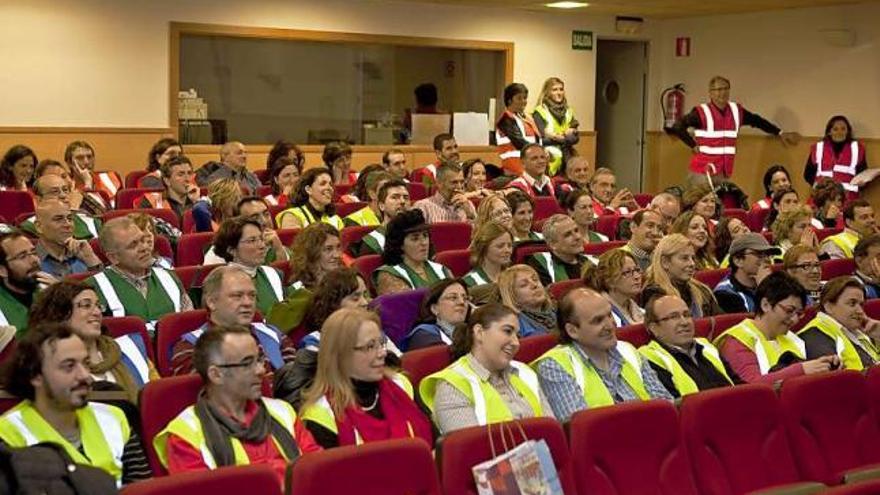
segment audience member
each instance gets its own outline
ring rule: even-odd
[[[781,261],[783,255],[792,247],[796,245],[804,245],[814,247],[818,247],[819,243],[815,232],[810,223],[813,215],[811,207],[803,205],[799,205],[781,214],[776,219],[771,226],[771,230],[776,245],[780,251],[780,255],[775,256],[773,261],[777,262]]]
[[[723,216],[719,221],[715,229],[714,238],[715,258],[720,261],[719,266],[726,269],[729,265],[729,249],[732,242],[737,238],[751,231],[743,221],[736,217],[731,217]]]
[[[209,184],[207,188],[207,197],[195,203],[192,208],[192,214],[195,226],[196,232],[215,232],[224,219],[235,217],[235,210],[243,195],[240,185],[234,179],[228,178],[226,179],[219,179]]]
[[[841,185],[846,192],[846,200],[854,200],[859,198],[859,189],[867,183],[854,177],[868,168],[864,144],[854,138],[851,123],[844,115],[835,115],[827,122],[823,139],[812,145],[804,169],[804,178],[808,184],[814,185],[818,178],[827,178]]]
[[[686,236],[693,246],[695,253],[695,259],[697,266],[697,270],[715,269],[719,267],[719,263],[714,254],[714,249],[713,240],[709,233],[708,225],[706,219],[693,210],[689,210],[681,214],[671,226],[670,233],[678,233]]]
[[[61,176],[53,173],[45,173],[34,182],[34,193],[37,206],[46,201],[54,200],[60,201],[68,206],[73,213],[73,235],[74,239],[87,240],[98,237],[101,226],[101,221],[87,213],[75,210],[71,200],[73,195],[70,183]],[[31,216],[21,222],[19,227],[24,231],[30,234],[36,234],[35,220],[37,216]]]
[[[520,152],[521,156],[521,164],[523,168],[523,172],[507,184],[507,187],[516,188],[528,194],[533,197],[555,197],[555,189],[550,177],[546,174],[547,170],[547,152],[539,143],[531,143],[524,146]]]
[[[642,301],[647,301],[658,295],[674,295],[685,301],[692,315],[697,318],[713,316],[722,312],[712,290],[694,277],[696,269],[695,252],[689,240],[681,234],[670,234],[662,239],[652,253],[652,261],[646,272],[644,287],[641,298]]]
[[[517,315],[519,336],[524,337],[555,332],[557,328],[557,324],[554,304],[534,269],[527,265],[518,264],[505,269],[499,276],[497,284],[499,294],[502,303],[513,310]]]
[[[619,215],[628,215],[640,208],[628,188],[617,189],[616,182],[616,177],[613,171],[604,167],[595,170],[589,182],[589,187],[591,195],[594,200],[594,208],[597,216],[610,214]]]
[[[7,150],[0,163],[0,190],[28,191],[33,186],[34,172],[38,160],[33,150],[26,146],[22,145],[16,145]]]
[[[769,244],[761,234],[749,233],[733,241],[729,250],[730,268],[730,273],[715,287],[714,294],[723,311],[729,313],[753,313],[757,310],[758,302],[756,298],[755,291],[762,280],[771,273],[771,257],[780,255],[780,249]]]
[[[632,254],[637,261],[640,269],[645,271],[651,263],[652,255],[657,245],[664,236],[663,225],[663,218],[659,212],[648,209],[638,211],[633,215],[631,224],[631,238],[622,249]]]
[[[401,150],[396,148],[392,148],[383,153],[383,154],[381,163],[385,171],[392,175],[393,179],[398,179],[407,182],[408,172],[406,161],[406,154]]]
[[[586,242],[591,243],[608,242],[608,237],[600,233],[594,231],[594,226],[596,222],[596,217],[593,205],[594,202],[587,189],[576,189],[568,193],[561,199],[560,204],[566,212],[574,221],[580,230],[582,236]]]
[[[796,209],[801,206],[798,193],[792,189],[785,189],[777,192],[772,196],[771,207],[765,219],[764,226],[764,231],[769,230],[780,214]]]
[[[574,220],[563,214],[556,214],[544,221],[543,234],[550,250],[548,251],[534,253],[527,258],[526,263],[537,271],[543,285],[549,285],[561,281],[580,278],[585,264],[594,264],[593,260],[584,253],[584,240],[580,230]]]
[[[533,230],[534,208],[534,200],[527,194],[518,190],[514,190],[505,196],[509,205],[512,218],[512,222],[511,226],[514,234],[514,242],[535,241],[544,241],[543,234]]]
[[[355,172],[351,171],[352,155],[352,151],[351,147],[347,142],[341,141],[333,141],[326,144],[322,152],[322,160],[326,168],[330,171],[333,185],[354,185],[359,175]]]
[[[290,203],[291,207],[277,214],[276,219],[276,225],[280,228],[305,228],[313,223],[320,222],[326,223],[338,229],[342,229],[344,225],[342,220],[335,212],[335,208],[333,204],[334,190],[333,177],[329,169],[323,168],[314,168],[305,171],[298,182]]]
[[[844,204],[845,192],[842,185],[830,179],[818,179],[812,189],[811,200],[815,210],[815,219],[819,221],[823,228],[830,228],[843,227],[842,209]]]
[[[101,260],[96,256],[88,241],[75,239],[73,235],[73,222],[74,216],[68,205],[59,200],[52,199],[41,202],[37,207],[34,225],[38,236],[36,251],[40,261],[42,271],[56,278],[62,278],[68,275],[102,270]]]
[[[538,98],[538,102],[532,114],[533,120],[550,156],[549,167],[549,175],[554,176],[559,173],[563,163],[567,163],[568,159],[576,154],[574,147],[579,141],[578,129],[579,123],[567,101],[563,81],[555,77],[546,79]]]
[[[343,188],[348,188],[348,192],[339,196],[336,200],[337,203],[346,203],[369,202],[371,197],[368,194],[367,181],[370,175],[377,172],[385,173],[384,167],[378,163],[372,163],[367,165],[358,173],[355,182],[349,186],[343,186]]]
[[[293,241],[290,262],[290,268],[289,291],[293,290],[306,289],[312,291],[322,283],[327,273],[342,266],[342,254],[339,231],[330,225],[323,223],[315,223],[302,230]]]
[[[137,187],[142,188],[150,188],[159,189],[163,187],[163,183],[160,170],[162,165],[171,159],[183,154],[183,150],[181,144],[173,138],[163,138],[154,143],[148,153],[147,174],[143,176],[138,180]]]
[[[579,156],[571,156],[564,164],[554,179],[556,185],[555,192],[555,196],[561,199],[568,193],[574,190],[583,189],[589,191],[591,169],[589,161],[585,157]]]
[[[96,217],[100,216],[107,212],[112,206],[112,201],[108,201],[103,195],[98,192],[78,189],[68,165],[53,159],[44,159],[38,163],[34,171],[34,179],[36,183],[42,176],[52,174],[60,176],[63,182],[67,184],[69,192],[65,193],[63,187],[53,188],[45,194],[69,201],[72,210]]]
[[[475,158],[464,161],[462,165],[462,169],[465,179],[465,194],[470,198],[484,198],[493,193],[485,187],[488,181],[488,175],[485,163],[480,158]]]
[[[797,280],[807,292],[808,296],[806,305],[809,306],[818,303],[820,296],[822,267],[818,256],[818,252],[815,247],[807,245],[797,245],[788,250],[785,254],[782,261],[782,270]]]
[[[281,156],[270,166],[269,170],[271,193],[264,198],[271,206],[280,206],[284,207],[288,206],[302,174],[301,170],[296,161],[286,156]]]
[[[685,212],[692,210],[705,219],[710,229],[710,233],[714,234],[714,229],[720,209],[718,203],[718,198],[715,192],[709,184],[703,183],[690,186],[685,190],[682,196],[682,211]]]
[[[666,226],[665,230],[667,233],[672,224],[681,213],[681,200],[676,196],[667,192],[662,192],[653,197],[648,207],[660,213]]]
[[[0,278],[2,282],[0,286],[0,326],[5,327],[11,326],[15,328],[16,334],[19,338],[26,332],[28,325],[28,314],[34,302],[36,294],[42,288],[54,284],[59,280],[51,275],[41,270],[40,258],[31,240],[20,232],[14,231],[0,234]]]
[[[157,249],[156,240],[157,232],[157,228],[160,224],[161,220],[147,213],[131,213],[126,215],[133,221],[136,226],[142,230],[147,238],[145,241],[146,244],[153,246],[152,255],[152,261],[151,266],[170,270],[174,268],[174,262],[172,258],[163,255]]]
[[[865,299],[871,299],[880,298],[880,235],[873,234],[860,239],[853,251],[856,268],[854,276],[865,286]],[[0,237],[0,246],[2,246],[2,237]]]
[[[268,203],[263,197],[257,196],[246,196],[240,200],[236,207],[235,212],[236,216],[252,220],[258,223],[261,227],[265,243],[267,247],[265,261],[267,264],[277,261],[287,261],[290,257],[290,252],[280,238],[274,227],[273,221]]]
[[[433,148],[436,158],[434,162],[416,170],[411,175],[411,181],[421,183],[428,187],[433,187],[437,179],[437,173],[440,167],[447,164],[459,165],[460,160],[460,156],[457,142],[452,134],[442,133],[434,137],[433,144]]]
[[[767,169],[763,177],[763,184],[765,192],[765,198],[755,202],[750,209],[754,211],[771,209],[772,199],[773,195],[778,192],[783,190],[792,189],[792,184],[790,174],[783,165],[775,164]]]
[[[848,203],[843,212],[845,227],[841,233],[825,238],[820,246],[820,255],[833,259],[852,258],[854,248],[861,238],[880,233],[876,220],[873,206],[866,199],[858,199]]]
[[[513,233],[501,224],[491,221],[482,225],[475,232],[470,247],[470,264],[472,269],[462,277],[462,282],[469,288],[496,283],[501,272],[511,264],[513,249]]]
[[[162,192],[147,192],[134,203],[140,208],[147,208],[168,209],[174,211],[181,223],[185,212],[193,207],[196,202],[202,197],[199,188],[194,182],[194,175],[191,161],[185,156],[181,155],[164,161],[159,169],[163,190]]]
[[[467,318],[470,304],[467,288],[460,279],[447,279],[439,282],[430,288],[423,299],[421,304],[419,318],[417,324],[406,337],[402,345],[403,349],[408,351],[435,345],[451,345],[457,326],[463,324]]]
[[[428,287],[443,279],[452,278],[451,272],[444,266],[429,259],[430,247],[429,228],[420,209],[412,209],[400,213],[387,225],[387,235],[385,248],[382,254],[384,265],[373,272],[374,284],[379,295],[394,293],[417,288]]]
[[[357,256],[372,254],[380,254],[384,251],[386,230],[388,224],[397,214],[410,208],[410,195],[405,182],[399,178],[384,182],[378,190],[378,207],[381,224],[367,234],[350,248],[351,252]]]
[[[247,168],[247,159],[248,155],[244,144],[236,141],[230,141],[221,146],[220,153],[220,167],[213,170],[205,177],[201,177],[197,173],[197,179],[201,187],[207,186],[219,179],[232,179],[241,187],[249,191],[249,194],[253,194],[261,185],[259,178]]]
[[[497,148],[503,170],[507,175],[520,176],[523,172],[523,164],[521,160],[521,152],[529,144],[541,144],[541,134],[531,116],[526,113],[526,108],[528,97],[528,90],[526,86],[520,83],[511,83],[504,88],[503,99],[505,110],[496,122],[495,133]]]
[[[473,224],[472,231],[472,239],[478,231],[485,225],[489,223],[496,223],[506,228],[513,229],[513,218],[511,209],[504,194],[493,192],[481,200],[476,210],[476,218]]]
[[[361,175],[361,177],[366,177],[365,181],[366,185],[366,195],[364,199],[368,201],[366,206],[346,216],[343,220],[345,226],[377,226],[381,224],[381,214],[378,193],[379,188],[387,182],[393,179],[392,175],[383,171],[375,171],[365,175]]]
[[[437,170],[437,192],[430,197],[414,202],[413,207],[422,211],[428,224],[443,222],[460,222],[473,221],[476,216],[475,208],[465,194],[464,189],[464,176],[460,166],[453,164],[443,164]]]
[[[644,322],[644,311],[639,305],[637,301],[643,289],[643,275],[635,257],[630,253],[621,249],[613,249],[604,253],[599,257],[596,265],[587,269],[584,274],[584,284],[600,293],[611,305],[613,319],[616,327],[620,327]]]
[[[86,141],[78,140],[70,143],[65,147],[64,160],[70,170],[75,182],[75,187],[80,190],[92,190],[105,192],[110,198],[115,198],[116,193],[123,188],[123,180],[116,171],[95,171],[95,164],[96,153],[94,147]]]

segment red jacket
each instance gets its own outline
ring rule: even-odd
[[[735,102],[729,102],[729,106],[722,111],[713,104],[702,104],[696,107],[702,124],[701,128],[694,129],[694,135],[699,151],[693,155],[690,165],[690,170],[695,173],[702,174],[706,172],[709,163],[713,163],[717,173],[729,178],[732,174],[738,133],[743,117],[743,108]]]

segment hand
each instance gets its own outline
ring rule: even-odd
[[[467,193],[460,192],[453,195],[451,199],[451,203],[458,208],[465,208],[470,202]]]
[[[804,230],[799,241],[800,246],[801,245],[813,247],[818,247],[818,239],[815,232],[812,228],[809,227],[804,229]]]
[[[783,132],[779,134],[782,141],[785,145],[791,146],[796,145],[800,141],[802,137],[799,133],[795,132]]]
[[[707,170],[711,176],[712,174],[713,176],[717,174],[717,169],[714,163],[708,163],[707,166]]]
[[[271,229],[265,229],[263,233],[264,242],[268,245],[270,245],[276,249],[282,248],[284,247],[282,242],[277,234],[277,232]]]
[[[42,285],[47,286],[57,283],[60,279],[59,279],[48,273],[43,271],[38,271],[34,276],[38,283]]]
[[[189,184],[186,189],[186,195],[190,200],[194,202],[200,200],[200,190],[198,186],[194,184]]]
[[[757,272],[756,277],[756,281],[759,285],[768,275],[772,273],[771,265],[770,265],[769,261],[766,263],[762,263]]]
[[[840,363],[839,359],[837,355],[826,355],[809,361],[803,362],[802,365],[804,372],[807,375],[826,372],[839,367]]]
[[[81,206],[82,202],[84,199],[83,193],[77,189],[73,189],[69,195],[68,200],[71,210],[78,210]]]
[[[73,172],[80,180],[83,184],[85,189],[93,189],[93,179],[90,171],[86,168],[82,167],[78,164],[76,160],[72,160],[73,162]]]
[[[98,265],[102,262],[100,260],[95,254],[88,241],[71,238],[66,241],[67,252],[71,255],[81,259],[86,265],[90,267]]]
[[[634,199],[631,192],[627,188],[623,188],[617,192],[610,202],[609,206],[613,209],[619,208],[622,206],[626,206],[634,202]]]
[[[880,321],[873,319],[867,316],[863,324],[863,332],[871,338],[871,340],[877,342],[880,338]]]

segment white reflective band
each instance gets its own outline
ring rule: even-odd
[[[736,148],[727,146],[723,147],[699,146],[699,151],[704,154],[711,155],[735,155],[736,152]]]
[[[731,101],[729,104],[731,110],[735,125],[735,132],[739,132],[738,131],[741,125],[740,122],[740,116],[739,109],[737,104]],[[732,136],[736,138],[736,135]]]
[[[9,324],[8,320],[2,310],[1,308],[0,311],[0,326],[9,326]]]
[[[77,215],[80,219],[85,224],[87,229],[93,237],[98,237],[99,235],[95,221],[95,219],[87,215],[83,214],[79,214]]]
[[[146,359],[132,339],[131,335],[125,335],[114,339],[122,352],[126,356],[131,360],[141,379],[142,383],[146,384],[150,380],[149,371],[149,366]]]
[[[500,146],[501,145],[511,144],[510,143],[510,139],[506,137],[501,135],[500,133],[496,132],[496,144]]]
[[[758,362],[759,370],[762,375],[766,375],[770,369],[769,358],[763,345],[760,336],[757,335],[754,330],[745,325],[742,327],[747,334],[755,340],[753,346]]]
[[[474,281],[476,286],[477,285],[483,285],[488,284],[488,280],[487,282],[477,271],[472,271],[469,275]]]
[[[460,363],[455,366],[451,369],[466,379],[471,387],[472,394],[474,401],[474,411],[479,425],[483,425],[487,424],[487,411],[485,398],[477,378],[473,373],[469,371]]]
[[[540,397],[538,376],[532,369],[523,363],[516,361],[511,361],[510,365],[517,370],[519,378],[524,382],[533,393],[537,399]]]
[[[284,296],[283,292],[282,283],[280,276],[277,271],[273,268],[268,266],[260,266],[260,268],[268,280],[271,287],[278,301],[284,300]]]
[[[169,297],[174,307],[175,312],[181,312],[181,307],[180,303],[181,295],[179,287],[171,276],[168,271],[160,268],[153,268],[152,270],[166,293]]]
[[[393,265],[395,266],[390,267],[402,278],[409,284],[411,288],[416,288],[412,280],[406,271],[398,265]]]
[[[111,196],[116,194],[117,190],[116,186],[110,178],[108,173],[100,173],[98,175],[101,182],[110,194]]]
[[[108,408],[113,407],[99,402],[90,402],[89,406],[94,413],[109,448],[118,467],[122,468],[122,459],[125,443],[122,428],[116,416]]]
[[[499,155],[501,159],[506,159],[519,158],[521,154],[519,150],[512,150],[501,153]]]
[[[859,187],[855,185],[848,183],[842,183],[843,188],[848,191],[857,192],[859,191]]]
[[[17,411],[8,415],[7,418],[10,422],[24,438],[26,445],[29,446],[33,445],[39,442],[37,438],[25,423],[24,423],[21,411]]]
[[[696,137],[709,138],[734,138],[734,139],[738,137],[738,132],[730,130],[722,131],[716,131],[694,130],[694,134]]]
[[[549,273],[551,283],[556,283],[556,276],[554,266],[552,259],[551,253],[547,252],[539,252],[541,253],[536,253],[539,260],[543,260],[545,266]]]
[[[714,132],[715,128],[714,121],[711,110],[707,104],[704,103],[699,105],[703,111],[704,116],[706,121],[706,131],[710,132]]]
[[[276,342],[280,343],[280,339],[276,332],[272,328],[267,325],[263,323],[252,323],[252,327],[256,330],[264,334],[272,339]]]
[[[94,279],[98,285],[113,316],[118,317],[126,316],[125,309],[115,289],[104,271],[94,275]]]
[[[634,369],[637,373],[641,374],[641,363],[638,356],[637,352],[634,347],[622,341],[618,341],[616,347],[618,351],[623,356],[624,360],[628,362]]]

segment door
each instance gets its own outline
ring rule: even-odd
[[[647,41],[633,41],[605,40],[600,39],[597,44],[596,95],[596,111],[595,126],[597,133],[597,167],[603,166],[612,169],[617,177],[617,186],[629,188],[632,192],[640,192],[642,186],[645,133],[645,95],[647,76]]]

